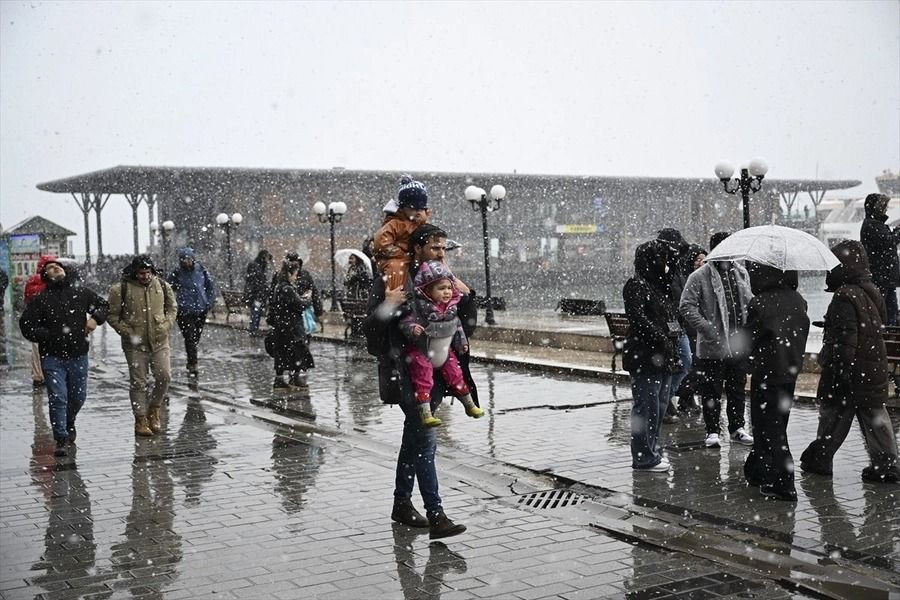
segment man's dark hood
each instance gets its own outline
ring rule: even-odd
[[[868,194],[865,200],[865,217],[877,220],[881,222],[886,222],[888,218],[886,211],[889,200],[889,198],[883,194],[876,193]]]
[[[746,266],[750,279],[752,294],[757,295],[767,290],[780,288],[797,290],[799,282],[798,272],[794,270],[782,271],[776,268],[763,264],[747,261]]]
[[[864,248],[860,241],[846,240],[832,247],[833,254],[840,260],[840,264],[830,271],[826,277],[826,291],[833,292],[845,284],[856,284],[871,280],[871,274],[868,259]]]
[[[651,240],[640,245],[636,248],[634,262],[635,274],[646,281],[652,286],[665,293],[667,286],[666,268],[667,246],[659,240]]]

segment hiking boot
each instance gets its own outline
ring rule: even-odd
[[[720,443],[719,434],[711,433],[707,435],[704,443],[707,448],[720,448]]]
[[[730,435],[732,441],[742,445],[753,445],[754,440],[752,436],[749,435],[743,427],[739,428]]]
[[[67,451],[66,447],[67,441],[64,439],[57,439],[55,448],[54,452],[54,456],[59,457],[63,457],[67,456]]]
[[[429,539],[439,539],[454,536],[462,533],[466,531],[466,526],[461,524],[456,524],[446,517],[443,510],[428,518],[430,528]]]
[[[68,441],[70,444],[76,442],[77,433],[74,420],[73,422],[68,422],[66,428],[68,436]]]
[[[429,527],[429,521],[417,511],[410,500],[407,499],[403,501],[395,500],[391,515],[391,519],[396,522],[410,527],[419,528]]]
[[[276,376],[272,386],[274,390],[283,390],[288,389],[292,386],[285,380],[283,376]]]
[[[145,416],[135,416],[135,426],[134,430],[136,435],[141,436],[153,436],[153,431],[149,428],[148,418]]]
[[[159,405],[154,407],[150,407],[148,411],[148,427],[153,433],[157,433],[161,430],[160,415],[160,409]]]
[[[862,474],[862,479],[866,481],[881,483],[900,483],[900,473],[898,473],[898,466],[891,469],[868,466],[863,469]]]

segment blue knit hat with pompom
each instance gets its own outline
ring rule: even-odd
[[[398,204],[399,208],[412,208],[416,210],[423,210],[427,209],[428,201],[428,196],[426,187],[423,183],[414,180],[408,175],[404,175],[401,179],[398,195]]]

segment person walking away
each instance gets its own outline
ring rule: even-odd
[[[385,278],[377,277],[373,283],[367,306],[367,314],[363,327],[366,334],[367,351],[378,358],[379,393],[383,403],[399,405],[404,414],[403,429],[397,460],[391,520],[415,528],[428,528],[431,540],[457,535],[466,531],[466,526],[452,521],[445,514],[440,496],[437,469],[435,459],[437,443],[436,430],[423,424],[414,389],[403,353],[406,341],[399,327],[401,308],[412,288],[411,281],[405,287],[385,288]],[[418,228],[410,238],[411,268],[415,270],[425,261],[444,261],[447,233],[433,224],[425,224]],[[476,326],[474,299],[474,292],[463,292],[463,297],[457,307],[465,334],[470,337]],[[434,384],[431,395],[432,414],[441,403],[448,387],[439,371],[434,374]],[[468,368],[468,361],[462,355],[460,365],[471,394],[477,406],[477,391]],[[422,516],[414,507],[411,497],[417,483],[428,518]]]
[[[747,482],[751,485],[758,486],[763,496],[788,501],[796,501],[797,497],[794,482],[794,465],[787,437],[787,426],[793,402],[796,380],[802,369],[810,322],[807,313],[807,304],[798,291],[798,275],[796,271],[782,271],[760,263],[746,262],[754,298],[748,303],[746,325],[751,337],[750,365],[751,379],[750,413],[754,439],[753,447],[745,462],[744,471]]]
[[[841,263],[826,276],[827,291],[835,292],[825,316],[822,352],[817,356],[821,371],[817,394],[819,405],[819,420],[816,438],[801,455],[800,468],[806,472],[832,476],[833,456],[840,448],[849,432],[855,415],[861,428],[870,462],[862,471],[862,479],[877,482],[900,482],[897,442],[886,407],[890,379],[882,325],[886,317],[885,302],[872,279],[865,250],[859,241],[844,241],[831,248]]]
[[[670,398],[669,390],[673,374],[680,372],[678,341],[682,333],[678,320],[677,310],[669,295],[666,267],[667,246],[659,240],[652,240],[637,247],[634,260],[635,273],[625,284],[623,291],[625,311],[630,323],[623,350],[623,369],[630,373],[633,401],[631,416],[631,444],[632,466],[635,471],[668,472],[671,466],[661,452],[658,441],[663,418]]]
[[[26,282],[24,292],[24,300],[25,308],[41,292],[46,289],[46,283],[42,276],[44,266],[49,262],[55,262],[59,259],[52,255],[41,255],[38,260],[35,273],[30,276]],[[41,365],[42,362],[38,343],[32,343],[31,367],[33,388],[41,387],[45,385],[45,381]]]
[[[209,311],[215,303],[216,295],[215,283],[205,267],[196,261],[194,250],[188,246],[178,250],[179,266],[168,275],[168,282],[176,294],[176,300],[178,307],[177,324],[183,336],[187,358],[187,370],[190,377],[198,377],[198,346]]]
[[[76,442],[76,418],[86,399],[87,391],[89,335],[107,320],[109,303],[88,287],[74,287],[62,263],[56,260],[47,260],[44,264],[40,274],[47,288],[33,298],[26,307],[20,319],[20,329],[25,338],[38,344],[42,368],[47,388],[50,420],[56,445],[55,456],[66,456],[67,444]]]
[[[148,255],[137,255],[123,273],[122,281],[111,287],[108,296],[110,305],[108,323],[121,336],[122,346],[128,366],[130,385],[129,393],[135,420],[135,435],[150,436],[161,430],[160,410],[171,379],[171,370],[169,333],[176,321],[178,309],[174,292],[169,284],[158,276],[152,260]],[[148,397],[148,375],[152,372],[154,380]]]
[[[461,293],[454,286],[454,275],[441,261],[426,261],[420,266],[413,281],[415,295],[410,301],[411,309],[401,320],[401,330],[409,341],[405,353],[423,423],[427,427],[441,426],[441,421],[431,413],[431,393],[434,385],[433,372],[439,370],[445,382],[464,407],[467,415],[474,418],[483,417],[484,411],[474,403],[459,364],[457,354],[466,354],[469,350],[468,341],[457,314]]]
[[[248,331],[252,334],[258,333],[260,320],[269,300],[269,291],[267,270],[273,264],[273,257],[267,249],[259,250],[257,257],[247,265],[246,272],[244,295],[244,300],[250,311],[250,320]]]
[[[657,239],[665,244],[667,250],[666,259],[666,272],[668,279],[668,297],[677,308],[689,271],[683,269],[683,257],[690,247],[678,229],[664,228],[658,232]],[[679,420],[674,399],[680,388],[682,382],[689,373],[692,363],[691,347],[683,318],[679,313],[678,317],[682,332],[678,340],[678,348],[681,365],[681,371],[673,374],[670,386],[670,400],[662,421],[667,424],[676,424]]]
[[[724,388],[727,398],[728,431],[733,442],[745,445],[753,445],[753,438],[745,430],[746,381],[747,373],[745,363],[749,350],[749,340],[744,328],[747,306],[752,297],[748,274],[745,268],[732,261],[718,261],[706,263],[689,276],[682,294],[679,310],[690,327],[697,331],[696,363],[700,382],[700,392],[706,432],[705,447],[720,448],[721,395]],[[730,234],[720,231],[709,238],[711,250]]]
[[[297,285],[301,269],[297,262],[285,262],[279,272],[275,291],[271,300],[267,320],[270,330],[266,338],[266,350],[274,359],[275,378],[273,384],[275,390],[306,386],[304,379],[307,370],[314,368],[314,360],[309,350],[304,323],[304,313],[311,305],[312,291],[307,289],[302,295],[298,292]],[[288,372],[288,380],[284,379]]]
[[[887,309],[885,324],[894,326],[898,325],[898,303],[896,289],[900,283],[900,259],[898,259],[897,248],[900,241],[900,225],[891,230],[886,223],[889,197],[883,194],[874,193],[868,195],[865,200],[865,217],[860,232],[860,240],[866,252],[873,282],[882,294]]]
[[[396,213],[386,215],[383,225],[375,235],[375,255],[378,271],[387,278],[387,289],[401,288],[406,283],[410,263],[409,250],[410,236],[420,226],[425,224],[430,213],[428,209],[428,196],[426,187],[423,183],[413,180],[408,176],[403,176],[398,193]]]

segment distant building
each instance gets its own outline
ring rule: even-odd
[[[33,216],[0,233],[7,247],[9,256],[10,278],[14,283],[18,279],[27,278],[35,272],[37,262],[40,255],[47,254],[58,256],[64,256],[69,254],[69,247],[68,238],[78,234],[40,216]]]

